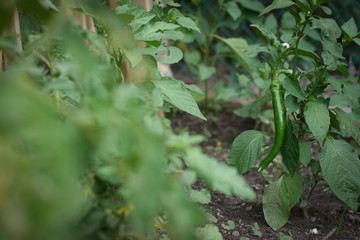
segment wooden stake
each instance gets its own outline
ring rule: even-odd
[[[152,9],[153,5],[153,1],[151,0],[134,0],[134,2],[139,4],[144,7],[144,8],[146,11],[150,11]]]
[[[109,5],[110,9],[115,9],[118,5],[118,0],[109,0]]]
[[[17,9],[15,8],[13,19],[12,27],[16,35],[16,39],[19,47],[21,50],[22,52],[22,48],[21,33],[19,21],[19,15]]]
[[[3,58],[2,51],[0,51],[0,74],[2,72]]]

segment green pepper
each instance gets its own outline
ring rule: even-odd
[[[284,106],[284,102],[281,83],[278,78],[281,73],[289,72],[283,69],[277,71],[274,76],[271,82],[270,88],[272,96],[273,109],[275,122],[275,137],[274,144],[270,152],[267,157],[263,160],[258,169],[258,172],[260,172],[268,166],[273,160],[279,152],[283,143],[285,135],[286,129],[286,111]]]

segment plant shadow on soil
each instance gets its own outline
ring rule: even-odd
[[[257,173],[256,168],[260,162],[243,175],[248,184],[252,186],[257,195],[256,201],[252,202],[245,201],[233,196],[229,197],[215,191],[211,191],[211,202],[206,206],[218,220],[216,224],[222,234],[224,239],[233,240],[237,240],[243,237],[250,239],[279,239],[278,235],[280,231],[296,240],[309,239],[343,239],[351,240],[360,239],[360,216],[359,212],[355,213],[350,210],[345,211],[343,218],[344,219],[339,236],[336,232],[342,214],[345,206],[329,189],[327,184],[323,181],[317,184],[306,208],[307,214],[304,214],[304,209],[300,208],[298,203],[292,210],[287,224],[278,231],[273,231],[267,224],[263,216],[262,205],[262,194],[268,182],[266,179],[274,179],[280,170],[278,166],[273,166],[269,171],[273,178],[264,177],[262,173]],[[232,110],[241,107],[232,105],[217,112],[209,111],[206,122],[183,112],[177,112],[173,118],[172,125],[175,132],[181,129],[186,129],[192,134],[208,135],[208,139],[200,144],[204,152],[210,155],[225,164],[229,150],[234,139],[243,131],[253,129],[255,124],[254,120],[247,118],[242,118],[235,115]],[[206,187],[203,182],[199,181],[192,187],[198,190]],[[235,223],[235,228],[229,230],[225,228],[229,219]],[[261,237],[253,231],[253,226],[256,222],[259,226],[259,230],[262,234]],[[304,196],[308,195],[310,187],[306,185]],[[304,172],[304,176],[308,173]]]

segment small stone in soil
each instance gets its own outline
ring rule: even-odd
[[[240,235],[239,231],[235,231],[231,234],[235,237],[241,236]]]

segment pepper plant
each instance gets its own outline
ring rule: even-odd
[[[211,198],[208,190],[195,191],[190,187],[199,177],[210,187],[228,195],[234,194],[245,199],[254,200],[255,194],[242,177],[233,169],[204,154],[194,145],[204,139],[199,136],[191,136],[186,133],[176,135],[172,132],[169,119],[159,117],[159,111],[167,104],[204,119],[189,91],[189,86],[176,79],[160,77],[155,57],[159,49],[163,49],[162,40],[181,38],[182,34],[178,29],[187,21],[186,28],[196,25],[176,10],[155,8],[153,12],[146,12],[143,8],[128,1],[120,1],[121,5],[113,11],[98,0],[80,0],[46,1],[30,0],[25,3],[17,1],[7,1],[5,10],[3,1],[0,5],[1,18],[0,31],[0,50],[14,59],[8,69],[0,74],[0,211],[0,239],[154,239],[158,238],[187,239],[204,239],[209,235],[222,239],[216,226],[207,222],[209,214],[201,204],[208,204]],[[20,17],[31,18],[37,27],[30,30],[25,25],[24,48],[15,45],[14,34],[5,35],[4,28],[9,26],[15,7],[21,12]],[[85,30],[75,18],[68,15],[70,9],[93,19],[96,25],[96,31]],[[179,50],[169,46],[170,55],[162,59],[168,63],[180,61]],[[121,65],[127,61],[130,65],[130,75],[126,77]],[[168,15],[171,10],[174,17],[170,23]],[[140,47],[140,42],[145,43],[145,47]]]
[[[343,55],[343,48],[351,43],[353,47],[360,45],[360,36],[355,21],[351,18],[341,26],[331,17],[331,11],[326,5],[326,1],[318,0],[305,1],[275,0],[263,10],[260,16],[267,14],[275,10],[282,9],[282,25],[280,29],[258,24],[251,25],[257,32],[267,39],[270,43],[263,51],[265,61],[260,65],[267,77],[271,93],[263,96],[247,107],[260,107],[272,100],[275,126],[275,138],[272,150],[259,166],[258,171],[263,171],[281,151],[283,171],[275,181],[266,186],[263,196],[263,211],[265,219],[271,228],[277,230],[284,226],[288,220],[291,208],[299,201],[302,207],[306,207],[310,196],[303,196],[304,184],[304,177],[300,174],[299,170],[307,167],[312,174],[311,183],[311,193],[318,182],[324,180],[329,186],[331,191],[352,210],[357,211],[360,191],[360,162],[359,157],[360,131],[357,123],[360,118],[360,90],[359,79],[353,76],[349,76],[346,59]],[[239,173],[245,173],[259,160],[264,143],[264,137],[273,134],[254,130],[248,130],[239,135],[234,141],[229,153],[227,164],[236,167]],[[321,149],[318,158],[311,154],[310,146],[317,146]]]

